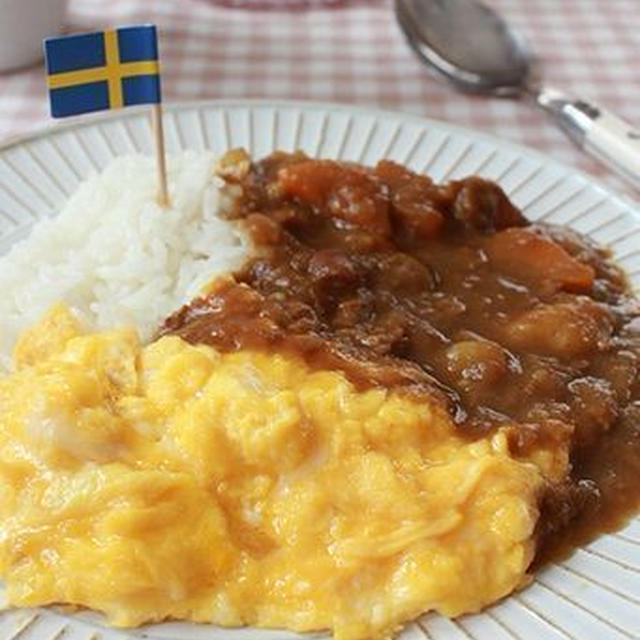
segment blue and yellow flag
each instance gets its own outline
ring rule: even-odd
[[[46,39],[44,44],[51,113],[53,117],[58,118],[89,112],[141,104],[160,103],[161,97],[156,27],[152,25],[139,25],[93,33]]]

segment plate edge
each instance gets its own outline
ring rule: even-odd
[[[572,166],[556,160],[544,152],[481,130],[477,130],[444,120],[435,119],[395,110],[390,110],[354,104],[316,101],[260,98],[228,98],[224,99],[201,99],[181,101],[163,104],[164,109],[171,112],[211,107],[226,108],[261,107],[311,109],[322,109],[335,112],[348,112],[364,115],[400,119],[428,127],[444,127],[465,136],[483,140],[490,143],[499,145],[516,153],[523,154],[563,171],[569,175],[575,175],[599,191],[617,205],[625,208],[640,220],[640,201],[635,201],[629,194],[618,194],[600,182],[598,178]],[[0,142],[0,154],[15,147],[76,128],[142,114],[148,110],[146,106],[135,106],[124,111],[120,109],[69,118],[63,122],[38,127],[30,131],[9,136]]]

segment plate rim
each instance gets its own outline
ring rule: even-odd
[[[283,110],[292,109],[301,112],[319,112],[318,118],[341,114],[355,118],[389,119],[391,125],[421,127],[428,131],[433,129],[467,138],[470,142],[486,143],[505,153],[511,153],[527,160],[540,163],[544,169],[560,172],[562,177],[559,184],[566,180],[579,179],[583,189],[620,210],[634,227],[640,228],[640,200],[636,201],[623,194],[618,194],[609,187],[600,183],[598,179],[568,164],[556,161],[552,156],[533,148],[513,142],[494,134],[444,121],[407,113],[362,105],[344,104],[306,100],[288,100],[230,98],[181,101],[164,104],[165,110],[175,116],[189,110],[231,110],[235,108],[247,110],[251,116],[252,110],[263,109]],[[73,131],[91,129],[101,124],[139,118],[148,112],[148,107],[138,106],[126,111],[116,110],[73,117],[34,128],[0,140],[0,158],[6,153],[21,146]],[[148,630],[144,627],[136,630],[125,630],[132,640],[138,637],[135,631],[144,635]],[[562,628],[556,625],[566,617],[558,618],[553,616],[551,626],[562,634]],[[40,613],[44,611],[49,615],[56,612],[44,607],[31,610]],[[89,623],[100,636],[106,629]],[[520,635],[511,629],[508,636],[516,640]],[[485,609],[491,612],[491,606],[504,602],[503,598]],[[245,627],[253,632],[265,631],[254,627]],[[217,631],[225,634],[226,628],[219,627]],[[630,524],[635,518],[630,518],[624,525]],[[32,637],[28,630],[26,637]],[[634,295],[640,295],[639,289]],[[615,531],[604,534],[612,535]],[[0,615],[5,612],[0,609]]]
[[[392,118],[427,127],[438,127],[447,129],[455,133],[490,143],[563,171],[569,176],[577,176],[618,206],[623,206],[640,221],[640,199],[636,200],[629,194],[616,193],[596,177],[567,163],[558,161],[543,151],[507,139],[493,133],[447,121],[380,107],[327,101],[259,98],[225,98],[223,99],[198,99],[161,103],[164,110],[172,112],[209,107],[230,108],[272,107],[276,109],[293,108],[304,110],[327,110],[335,112],[350,112],[356,115]],[[56,134],[97,123],[107,122],[142,114],[148,110],[149,105],[137,105],[130,108],[115,109],[69,117],[62,121],[40,126],[30,130],[10,135],[0,141],[0,153],[4,153],[16,147]]]

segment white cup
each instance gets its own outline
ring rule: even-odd
[[[42,58],[42,39],[48,36],[54,36],[58,34],[64,16],[67,0],[0,0],[0,72],[6,71],[35,63]]]

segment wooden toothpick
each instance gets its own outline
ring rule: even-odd
[[[151,120],[153,136],[155,141],[156,156],[157,162],[158,189],[157,202],[162,207],[167,207],[170,205],[167,181],[166,162],[164,139],[162,109],[161,103],[151,105]]]

